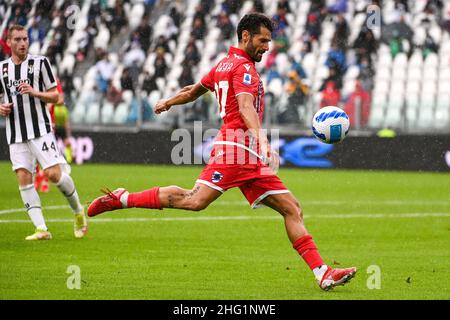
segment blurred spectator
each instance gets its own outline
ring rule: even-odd
[[[156,51],[161,48],[162,50],[163,48],[164,52],[170,53],[170,49],[168,45],[168,42],[164,35],[160,35],[157,40],[154,49],[154,51]]]
[[[274,46],[274,50],[278,53],[285,53],[288,51],[289,47],[289,39],[284,29],[279,29],[275,32],[273,40]]]
[[[429,34],[429,30],[427,28],[426,31],[426,37],[422,47],[422,53],[424,58],[426,58],[430,52],[438,53],[439,47],[439,46],[435,41],[433,37]]]
[[[289,24],[286,17],[287,11],[286,7],[282,5],[280,5],[280,2],[277,6],[277,10],[275,15],[271,18],[275,23],[274,33],[277,34],[278,31],[286,29],[289,25]]]
[[[382,40],[386,43],[391,47],[391,53],[394,57],[398,52],[408,52],[413,47],[411,47],[413,35],[413,31],[409,25],[405,22],[405,17],[402,13],[397,20],[383,27],[381,32],[382,34]],[[404,43],[404,39],[408,43],[406,44]]]
[[[408,5],[408,0],[394,0],[394,8],[400,11],[401,12],[410,12],[409,3]]]
[[[339,48],[336,42],[335,42],[331,44],[330,52],[329,50],[327,57],[327,58],[325,62],[325,65],[336,70],[338,74],[342,75],[345,73],[346,67],[346,58],[345,54],[343,50]]]
[[[154,74],[155,78],[159,78],[160,77],[164,78],[166,74],[168,68],[164,56],[164,51],[162,50],[157,50],[156,55],[156,57],[154,63]]]
[[[0,50],[2,53],[4,57],[12,55],[11,54],[11,49],[7,44],[7,29],[5,29],[1,38],[0,39]]]
[[[201,58],[200,54],[198,50],[194,39],[192,38],[191,38],[188,43],[185,52],[185,58],[183,64],[192,67],[196,66],[199,62]]]
[[[44,41],[45,35],[46,35],[45,30],[39,28],[38,23],[38,19],[36,18],[34,18],[32,24],[28,30],[28,36],[30,45],[31,44],[35,42],[37,42],[40,44],[42,44],[43,39]]]
[[[140,42],[133,42],[131,45],[131,49],[126,53],[125,54],[123,60],[124,63],[126,67],[136,66],[139,68],[144,64],[146,57],[146,56],[139,43]]]
[[[424,8],[424,12],[428,14],[430,14],[436,17],[438,22],[441,21],[442,15],[443,4],[442,0],[428,0]]]
[[[140,24],[136,30],[136,31],[138,35],[138,40],[144,52],[147,52],[150,46],[152,39],[153,29],[150,24],[148,16],[144,16],[140,23]]]
[[[276,64],[272,64],[269,69],[268,69],[266,78],[267,84],[271,84],[269,83],[274,79],[281,79],[282,81],[282,78],[280,74],[277,69]]]
[[[347,0],[335,0],[335,2],[327,8],[328,13],[335,14],[340,13],[338,14],[346,13],[347,11]]]
[[[108,53],[104,52],[101,60],[97,62],[95,66],[97,73],[96,82],[97,80],[97,86],[100,92],[104,95],[106,94],[113,76],[114,74],[115,68],[111,61],[109,59]]]
[[[173,22],[175,26],[179,29],[181,25],[182,18],[176,5],[172,5],[169,12],[169,16],[171,17]]]
[[[368,60],[371,67],[372,65],[372,54],[376,53],[378,46],[378,41],[376,40],[372,30],[364,26],[361,30],[353,44],[353,47],[355,50],[356,57],[358,65],[365,56]]]
[[[131,90],[134,94],[134,85],[133,80],[131,76],[129,68],[124,68],[122,74],[120,81],[122,91]]]
[[[288,79],[285,87],[288,97],[286,108],[283,112],[279,114],[278,121],[281,123],[294,122],[298,122],[300,118],[299,111],[299,107],[305,108],[306,97],[309,95],[309,88],[302,81],[299,75],[296,71],[292,70],[288,72]]]
[[[300,63],[296,61],[295,57],[289,56],[289,61],[291,64],[291,65],[290,69],[296,71],[297,74],[303,79],[307,78],[307,75],[304,69]]]
[[[149,75],[151,74],[147,71],[144,72],[144,77],[142,85],[142,91],[147,93],[148,96],[151,92],[159,90],[156,82],[156,77],[153,75]]]
[[[118,104],[122,102],[122,96],[120,90],[119,90],[111,83],[110,82],[106,95],[106,100],[111,103],[114,107],[118,106]]]
[[[362,86],[365,91],[371,92],[373,88],[374,82],[374,71],[369,63],[369,61],[367,57],[366,56],[361,59],[361,63],[358,65],[360,69],[359,72],[358,80],[360,80]]]
[[[182,72],[178,80],[179,84],[179,87],[183,88],[184,87],[190,85],[194,83],[194,80],[192,74],[192,69],[188,66],[185,65],[183,68]]]
[[[343,84],[342,81],[342,74],[338,74],[336,69],[334,68],[329,68],[329,76],[325,79],[324,80],[320,88],[319,87],[319,91],[322,91],[326,89],[326,86],[328,82],[332,82],[334,83],[334,87],[339,90],[342,89]]]
[[[265,13],[264,4],[263,0],[253,0],[253,3],[252,12],[256,12]]]
[[[117,0],[115,1],[115,5],[114,7],[109,9],[108,12],[108,16],[107,20],[108,22],[107,26],[110,31],[111,34],[119,34],[123,27],[128,26],[128,22],[124,8],[124,5],[122,0]]]
[[[214,4],[215,6],[215,0],[200,0],[201,5],[206,15],[207,14],[212,11]]]
[[[84,61],[93,39],[98,33],[97,27],[95,23],[95,21],[91,21],[87,27],[83,30],[81,31],[81,35],[78,41],[79,41],[79,50],[76,55],[78,61]]]
[[[340,49],[344,52],[346,52],[348,44],[348,38],[350,34],[350,30],[348,26],[348,24],[344,16],[340,12],[337,16],[337,20],[335,26],[335,33],[333,37],[333,41],[335,41],[339,49]]]
[[[206,27],[204,22],[200,18],[196,18],[193,23],[192,30],[192,35],[196,40],[200,40],[203,39],[206,31]]]
[[[309,14],[308,13],[306,26],[305,28],[306,32],[308,35],[311,42],[316,41],[319,39],[322,30],[321,27],[321,23],[319,19],[319,14],[318,12],[314,12]]]
[[[366,91],[364,89],[360,81],[355,81],[355,91],[351,93],[346,104],[344,108],[345,112],[348,114],[350,122],[350,126],[354,128],[358,129],[366,127],[368,121],[370,110],[370,105],[371,101],[370,94]]]
[[[322,108],[326,106],[338,106],[341,96],[340,97],[340,92],[336,87],[336,85],[334,81],[326,81],[324,86],[324,90],[322,93],[322,99],[320,103],[320,108]]]
[[[238,12],[241,8],[244,1],[242,0],[224,0],[222,4],[222,9],[230,15],[233,14],[238,14]]]
[[[218,17],[217,26],[221,31],[222,36],[223,34],[223,39],[228,40],[230,39],[234,36],[235,32],[235,28],[230,20],[228,15],[224,12],[221,12]]]

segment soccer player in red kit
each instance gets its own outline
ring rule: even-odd
[[[356,274],[356,268],[334,269],[325,265],[311,236],[304,226],[302,211],[298,201],[275,174],[273,169],[278,166],[279,160],[278,154],[272,150],[266,136],[261,127],[264,105],[264,90],[260,77],[255,68],[255,62],[260,62],[264,53],[268,51],[273,29],[272,21],[263,14],[253,13],[244,16],[240,21],[237,28],[239,47],[231,47],[228,54],[197,83],[183,88],[172,97],[158,101],[154,108],[157,114],[169,110],[172,106],[184,104],[194,101],[209,90],[214,92],[218,101],[223,124],[215,139],[209,162],[202,172],[191,190],[183,189],[177,186],[157,187],[137,193],[130,193],[122,187],[94,200],[88,208],[88,215],[92,217],[106,211],[133,207],[154,209],[171,208],[198,211],[204,209],[224,192],[232,187],[239,187],[253,209],[262,204],[274,209],[283,216],[288,237],[294,248],[301,256],[313,272],[320,287],[325,290],[329,290],[338,285],[342,285],[349,281]]]

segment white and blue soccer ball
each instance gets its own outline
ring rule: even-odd
[[[312,120],[312,130],[315,137],[321,141],[328,144],[333,144],[341,142],[347,136],[349,129],[350,124],[348,116],[345,111],[338,107],[334,106],[327,106],[318,110],[314,116]]]

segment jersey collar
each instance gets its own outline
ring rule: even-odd
[[[241,56],[245,58],[251,62],[251,63],[255,64],[255,62],[248,54],[248,53],[243,50],[236,47],[231,46],[229,50],[229,55],[234,54],[240,55]]]

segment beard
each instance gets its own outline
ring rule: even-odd
[[[254,61],[259,62],[261,61],[263,52],[258,52],[256,48],[254,47],[252,43],[252,39],[251,38],[246,48],[246,50],[249,55]]]

